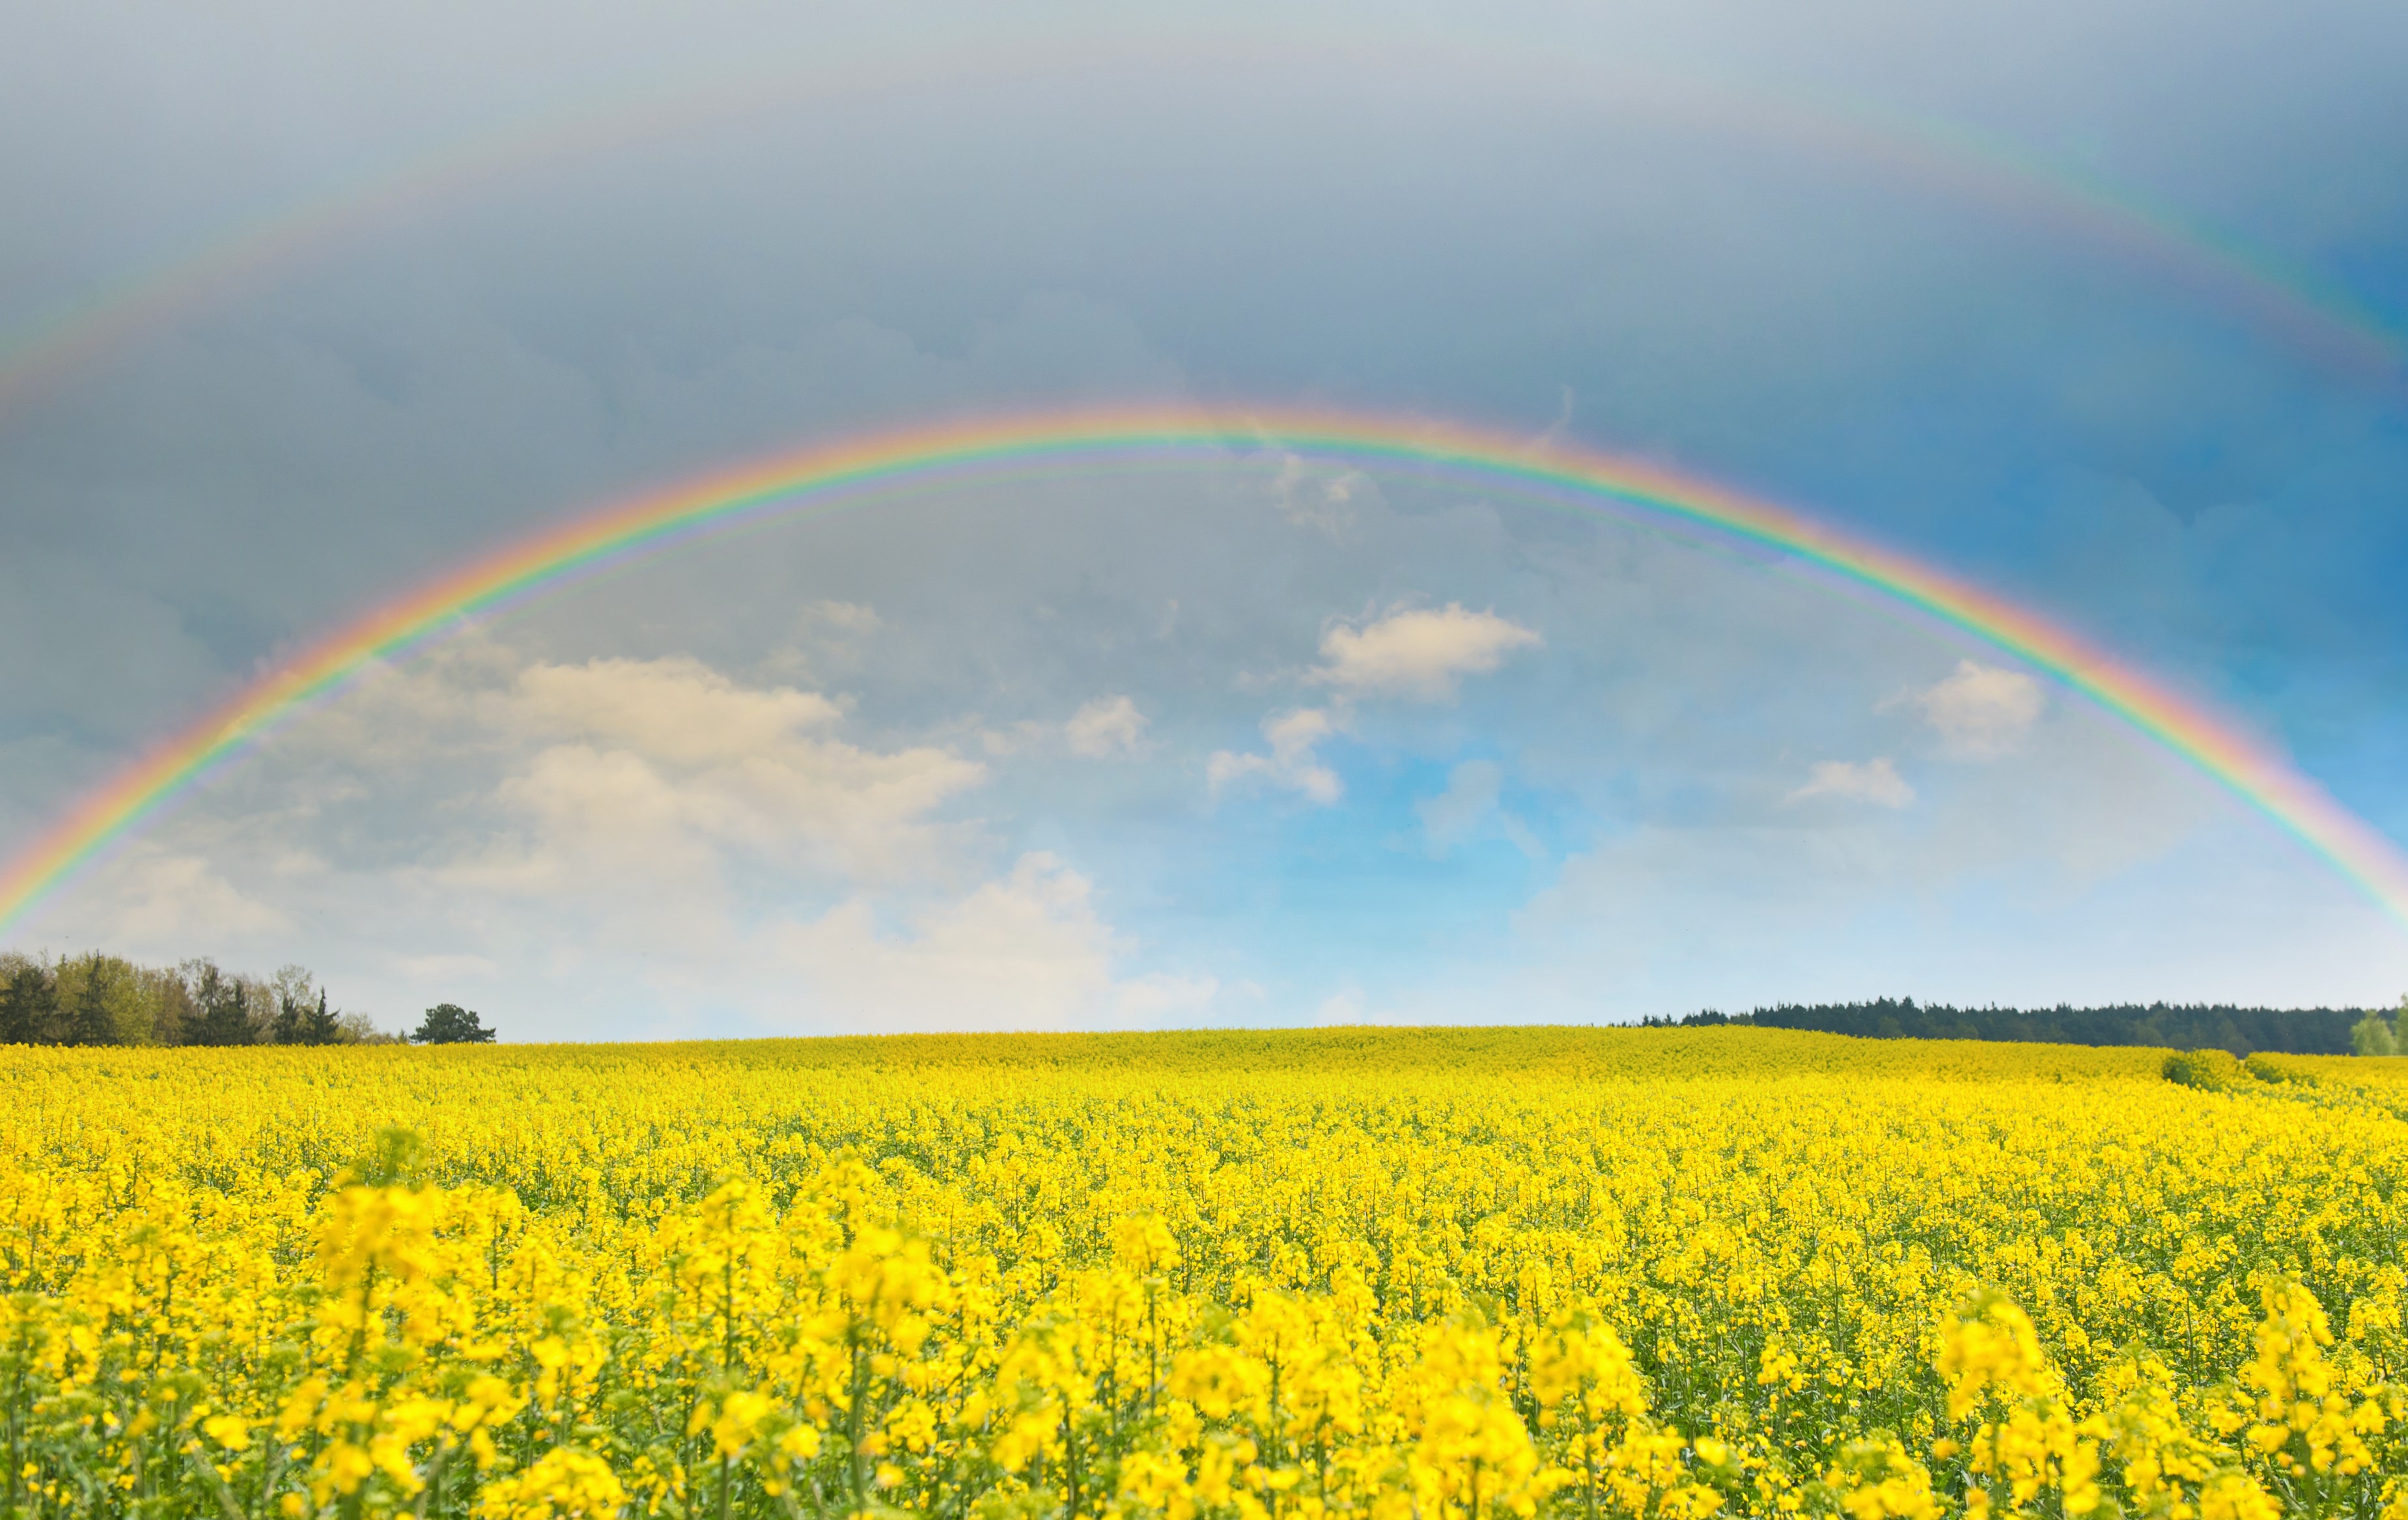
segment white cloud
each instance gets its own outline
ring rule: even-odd
[[[841,709],[823,695],[782,687],[763,690],[740,689],[730,678],[688,657],[649,661],[598,660],[579,665],[537,664],[520,674],[514,705],[523,718],[555,731],[620,744],[649,758],[685,763],[744,760],[781,748],[804,731],[826,728],[841,720]]]
[[[1343,782],[1317,755],[1320,742],[1349,728],[1354,703],[1359,698],[1384,695],[1428,702],[1452,701],[1463,675],[1493,672],[1512,650],[1542,643],[1538,633],[1488,612],[1468,612],[1457,603],[1440,609],[1394,609],[1359,626],[1339,620],[1326,629],[1321,644],[1322,663],[1307,674],[1306,680],[1335,689],[1337,699],[1329,707],[1304,707],[1267,717],[1261,727],[1270,746],[1268,754],[1217,751],[1208,760],[1208,780],[1214,798],[1238,782],[1255,777],[1297,792],[1319,805],[1332,805],[1343,796]]]
[[[1992,758],[2013,749],[2045,709],[2045,690],[2038,680],[2020,672],[1985,666],[1965,659],[1949,676],[1905,698],[1918,708],[1949,752],[1966,758]]]
[[[288,931],[293,925],[285,914],[243,893],[203,858],[142,846],[108,871],[107,894],[113,906],[105,938],[122,953],[137,953],[154,946],[166,946],[172,956],[189,953],[183,946],[219,945],[227,940]]]
[[[1136,755],[1143,746],[1147,717],[1126,695],[1094,699],[1081,707],[1065,727],[1065,734],[1072,753],[1094,759],[1119,759]]]
[[[1322,662],[1309,677],[1351,697],[1388,695],[1427,702],[1452,701],[1462,676],[1493,673],[1512,651],[1542,644],[1539,633],[1489,612],[1471,612],[1452,602],[1442,609],[1395,610],[1358,628],[1342,622],[1330,626],[1321,643]]]
[[[459,883],[543,896],[590,890],[625,882],[694,889],[716,879],[722,844],[740,827],[739,811],[723,790],[706,786],[683,788],[638,754],[566,744],[545,749],[499,785],[494,798],[528,828],[525,836],[503,840],[447,874]]]
[[[1806,784],[1787,795],[1791,802],[1824,796],[1868,802],[1894,809],[1902,808],[1914,802],[1915,793],[1886,757],[1867,761],[1826,760],[1814,764]]]
[[[699,887],[716,880],[723,858],[738,852],[791,872],[832,870],[854,880],[889,880],[934,870],[947,855],[948,832],[931,817],[940,805],[986,778],[983,766],[932,746],[879,752],[818,733],[842,720],[841,708],[820,694],[786,688],[747,689],[695,661],[681,658],[533,666],[490,703],[502,726],[538,739],[557,738],[528,759],[493,795],[523,827],[458,867],[456,875],[502,889],[556,892],[634,883]]]
[[[1501,768],[1489,760],[1469,760],[1457,765],[1450,772],[1448,788],[1441,793],[1415,801],[1414,809],[1423,823],[1426,847],[1432,858],[1442,858],[1454,849],[1498,832],[1534,859],[1544,853],[1526,827],[1498,805],[1503,775]]]
[[[1126,946],[1095,911],[1088,879],[1048,853],[1025,854],[1008,875],[914,917],[906,933],[882,931],[871,903],[855,898],[815,920],[773,932],[772,957],[797,990],[781,1022],[805,1029],[845,1027],[911,1030],[1059,1029],[1083,1019],[1115,1015],[1148,1018],[1204,1009],[1217,988],[1212,979],[1150,976],[1116,983],[1111,967]]]
[[[1208,779],[1211,795],[1217,799],[1226,787],[1251,777],[1260,777],[1272,784],[1299,792],[1317,805],[1332,805],[1343,797],[1343,783],[1334,771],[1320,762],[1315,746],[1342,728],[1339,717],[1323,708],[1303,708],[1265,718],[1261,729],[1271,746],[1269,754],[1216,751],[1208,760]]]

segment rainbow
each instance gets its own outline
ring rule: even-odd
[[[836,68],[770,70],[566,102],[488,125],[286,204],[84,291],[0,337],[0,407],[11,405],[106,353],[304,261],[309,254],[417,210],[465,198],[537,167],[676,135],[802,101],[831,102],[906,87],[1207,59],[1244,64],[1317,59],[1343,68],[1385,56],[1458,65],[1478,55],[1522,92],[1541,86],[1609,111],[1633,111],[1922,185],[2018,225],[2033,225],[2157,274],[2350,378],[2397,388],[2401,359],[2400,337],[2347,294],[2113,188],[1942,123],[1879,114],[1857,106],[1649,73],[1627,73],[1469,36],[1449,38],[1443,48],[1368,48],[1354,37],[1200,34],[1082,42],[1078,49],[986,39],[976,46],[852,59]]]
[[[0,932],[7,932],[87,865],[265,738],[281,721],[464,625],[682,543],[748,525],[985,480],[1226,465],[1253,451],[1310,455],[1383,472],[1404,472],[1588,514],[1610,513],[1772,550],[1972,635],[2061,681],[2184,759],[2306,845],[2405,925],[2408,921],[2408,857],[2240,729],[2043,618],[1931,567],[1786,509],[1659,466],[1555,444],[1534,444],[1452,423],[1326,411],[1282,410],[1219,421],[1191,410],[1083,410],[938,425],[831,444],[713,475],[591,512],[504,547],[370,613],[248,686],[222,706],[128,766],[0,868]]]

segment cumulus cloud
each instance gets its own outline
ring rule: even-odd
[[[604,659],[575,665],[537,664],[523,671],[517,681],[516,705],[522,716],[539,725],[619,745],[653,759],[683,763],[738,760],[779,750],[802,732],[833,726],[842,717],[839,707],[821,694],[784,688],[748,689],[690,657],[644,661]]]
[[[109,894],[116,906],[108,937],[113,946],[140,951],[150,947],[218,943],[287,931],[293,926],[284,913],[244,893],[202,858],[143,847],[112,869]]]
[[[1472,612],[1452,602],[1441,609],[1396,609],[1359,627],[1340,621],[1326,632],[1320,646],[1322,661],[1309,678],[1350,697],[1392,696],[1425,702],[1453,701],[1462,676],[1493,673],[1512,652],[1543,644],[1538,632],[1489,612]]]
[[[1127,695],[1097,698],[1082,705],[1065,726],[1065,736],[1072,752],[1092,759],[1117,759],[1134,756],[1143,747],[1147,718]]]
[[[749,689],[692,659],[532,665],[489,703],[503,725],[544,745],[502,782],[494,796],[523,827],[460,868],[462,875],[494,887],[534,892],[566,890],[620,878],[695,884],[712,879],[724,856],[738,851],[786,868],[834,871],[854,880],[890,880],[930,869],[944,856],[945,832],[931,817],[944,803],[984,781],[984,767],[931,746],[881,752],[845,742],[824,732],[842,722],[842,709],[821,694],[786,688]]]
[[[1867,802],[1898,810],[1914,803],[1916,794],[1887,758],[1876,758],[1869,761],[1826,760],[1813,766],[1808,782],[1787,795],[1791,803],[1822,796]]]
[[[2045,708],[2045,692],[2040,682],[2024,673],[1985,665],[1961,660],[1952,674],[1933,685],[1910,694],[1907,699],[1937,732],[1948,753],[1970,759],[1992,758],[2014,749]]]
[[[1208,779],[1211,795],[1217,799],[1227,787],[1250,778],[1257,778],[1297,792],[1318,805],[1332,805],[1343,797],[1343,783],[1335,772],[1320,761],[1316,746],[1341,730],[1339,718],[1326,708],[1303,708],[1265,718],[1261,728],[1270,746],[1269,754],[1215,751],[1208,760]]]
[[[867,900],[853,899],[815,920],[787,927],[772,935],[772,955],[798,987],[797,998],[782,1021],[798,1028],[824,1028],[831,1022],[894,1030],[1059,1029],[1087,1017],[1112,1015],[1150,1017],[1205,1008],[1216,988],[1211,979],[1153,976],[1115,982],[1112,962],[1127,947],[1096,911],[1089,881],[1051,853],[1032,852],[1022,857],[1007,875],[919,915],[899,933],[882,929],[874,907]]]
[[[1470,612],[1455,603],[1438,610],[1397,608],[1359,625],[1338,620],[1326,630],[1320,646],[1321,662],[1305,675],[1307,681],[1334,689],[1336,700],[1326,707],[1306,707],[1267,717],[1262,726],[1269,752],[1216,751],[1208,761],[1208,783],[1216,800],[1229,786],[1254,777],[1299,793],[1319,805],[1335,804],[1344,794],[1343,781],[1318,756],[1321,742],[1349,729],[1356,701],[1382,696],[1426,702],[1453,701],[1463,676],[1493,672],[1512,650],[1541,645],[1537,632],[1487,612]]]

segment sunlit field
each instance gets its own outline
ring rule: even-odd
[[[2202,1061],[2169,1081],[2163,1052],[1891,1042],[1739,1029],[992,1036],[659,1046],[13,1051],[0,1075],[0,1238],[10,1293],[0,1358],[8,1513],[185,1515],[1375,1516],[2035,1513],[2408,1516],[2406,1061],[2336,1058]]]

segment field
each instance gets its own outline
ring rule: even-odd
[[[2205,1088],[2166,1080],[2163,1052],[1898,1042],[1732,1029],[976,1037],[652,1046],[10,1052],[0,1084],[0,1253],[9,1289],[0,1343],[9,1514],[772,1515],[1377,1517],[1981,1513],[2408,1516],[2407,1061],[2293,1057],[2203,1065]]]

